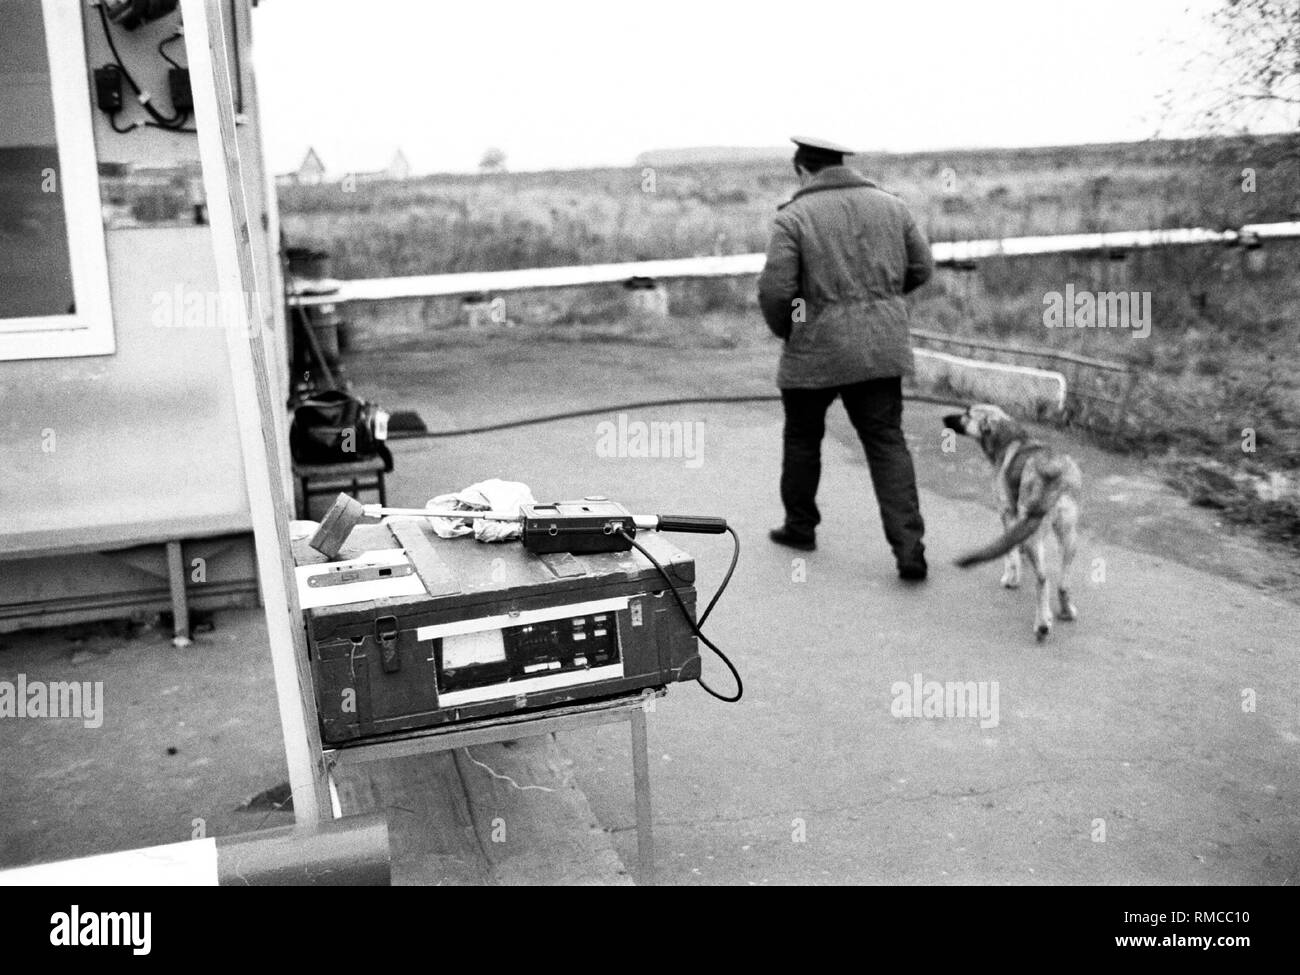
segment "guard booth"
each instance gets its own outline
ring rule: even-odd
[[[387,856],[387,839],[338,790],[339,776],[364,762],[538,735],[616,720],[629,722],[632,732],[639,851],[647,873],[653,866],[645,712],[658,671],[617,671],[636,680],[613,695],[525,715],[524,692],[504,693],[497,671],[446,692],[457,706],[485,705],[483,715],[448,728],[383,727],[401,735],[350,747],[324,749],[290,533],[291,482],[285,404],[288,359],[275,201],[262,154],[250,53],[250,0],[181,0],[185,31],[170,0],[12,0],[0,7],[0,69],[7,83],[0,99],[0,376],[6,515],[0,526],[0,626],[10,628],[124,615],[124,611],[262,601],[295,820],[310,831],[345,817],[375,854]],[[593,661],[614,668],[609,607],[567,602],[546,608],[547,643],[591,641],[569,655],[573,674]],[[656,615],[627,606],[629,640],[657,662],[662,642],[650,634]],[[646,556],[676,594],[676,608],[694,633],[693,598],[683,597],[662,564]],[[525,690],[558,693],[551,660]],[[546,582],[581,574],[561,560]],[[499,614],[483,624],[505,644]]]
[[[294,593],[287,532],[292,493],[287,432],[287,349],[276,203],[264,160],[251,52],[251,0],[11,0],[0,6],[0,390],[4,518],[0,520],[0,630],[113,617],[171,606],[181,622],[187,608],[262,603],[297,824],[312,827],[332,817],[300,618]],[[386,830],[370,844],[387,852]]]
[[[218,284],[190,92],[176,71],[188,65],[179,9],[132,26],[130,4],[77,0],[10,0],[0,7],[0,470],[0,631],[175,609],[178,637],[185,638],[185,609],[256,604],[257,574],[227,341],[230,299]],[[272,294],[282,295],[275,196],[265,174],[250,32],[251,0],[225,3],[225,40],[242,165],[256,270]],[[280,354],[268,357],[275,391],[287,390],[283,302],[263,303],[260,325]],[[136,96],[135,86],[151,95],[149,111]],[[285,436],[280,436],[284,472],[289,469]]]

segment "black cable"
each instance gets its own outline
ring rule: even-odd
[[[144,121],[143,125],[156,128],[167,131],[184,133],[189,134],[197,134],[197,129],[192,127],[188,128],[183,127],[184,122],[188,120],[188,112],[183,116],[181,124],[177,125],[163,125],[150,121]]]
[[[122,134],[128,134],[140,127],[151,127],[167,131],[190,133],[196,133],[197,129],[174,126],[161,125],[150,120],[131,123],[124,128],[119,126],[116,121],[118,112],[109,113],[110,124],[115,132]],[[188,114],[185,114],[183,121],[188,119]]]
[[[158,52],[170,65],[178,70],[186,70],[184,66],[179,63],[166,53],[165,49],[166,45],[184,36],[182,32],[178,31],[160,41],[157,47]]]
[[[730,583],[733,574],[737,566],[740,552],[740,543],[738,535],[729,525],[726,531],[733,536],[733,555],[729,566],[718,588],[702,614],[698,617],[697,626],[702,627],[712,612],[715,606]]]
[[[133,123],[124,128],[118,127],[117,120],[118,111],[109,113],[110,124],[115,132],[122,134],[128,134],[133,131],[137,126]]]
[[[193,127],[188,128],[184,127],[185,123],[189,121],[191,114],[188,110],[179,115],[180,120],[178,124],[174,125],[161,125],[151,122],[145,122],[144,124],[169,131],[179,132],[191,134],[197,134],[197,129]]]
[[[391,433],[390,440],[434,439],[487,433],[614,412],[626,412],[634,410],[683,405],[767,402],[781,402],[780,394],[755,394],[757,395],[680,397],[612,405],[525,418],[470,428],[417,432],[399,435],[398,430]],[[903,399],[964,409],[966,404],[955,399],[916,393],[905,393]]]
[[[701,626],[728,585],[737,563],[740,549],[739,536],[729,525],[726,530],[733,538],[734,545],[732,561],[722,583],[697,623],[692,616],[675,584],[661,563],[626,531],[620,531],[621,535],[646,558],[654,565],[672,593],[684,617],[696,637],[713,651],[726,666],[734,678],[737,690],[733,696],[724,695],[710,687],[700,675],[696,680],[703,689],[712,696],[727,703],[734,703],[740,701],[744,691],[743,682],[736,668],[724,652],[703,634]]]

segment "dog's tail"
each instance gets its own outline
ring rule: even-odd
[[[1065,488],[1061,478],[1065,471],[1063,464],[1044,465],[1041,479],[1032,495],[1022,499],[1021,516],[1008,527],[999,539],[959,557],[954,561],[958,567],[967,568],[993,560],[1006,554],[1033,536],[1048,513],[1060,498]]]

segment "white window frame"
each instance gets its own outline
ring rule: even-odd
[[[59,184],[67,230],[75,309],[73,314],[0,319],[0,360],[87,356],[113,354],[115,347],[107,261],[81,7],[79,0],[41,0],[48,57],[59,162]]]

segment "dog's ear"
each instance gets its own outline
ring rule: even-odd
[[[1004,415],[985,415],[980,422],[980,440],[981,446],[989,457],[994,457],[1014,441],[1027,439],[1027,431],[1011,418]]]

